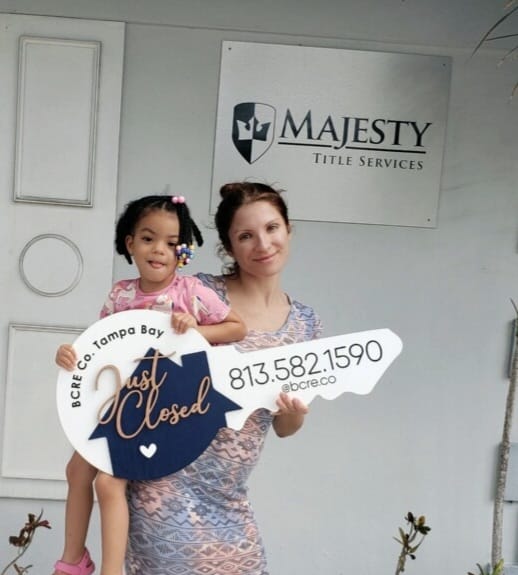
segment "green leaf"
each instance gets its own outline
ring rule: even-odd
[[[489,39],[490,34],[503,22],[513,14],[517,9],[518,11],[518,6],[516,6],[498,20],[486,33],[478,43],[472,53],[472,56],[477,52],[485,41]],[[483,571],[482,570],[482,575],[485,575]]]
[[[502,557],[494,567],[493,574],[494,575],[502,575],[504,570],[504,560]]]

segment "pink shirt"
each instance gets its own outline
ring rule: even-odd
[[[103,318],[114,313],[135,309],[147,309],[169,313],[173,311],[188,313],[194,316],[200,325],[217,324],[224,320],[230,312],[229,306],[223,302],[213,290],[203,285],[196,277],[176,275],[171,283],[165,289],[155,292],[141,292],[138,279],[121,280],[114,284],[101,311],[100,317]]]

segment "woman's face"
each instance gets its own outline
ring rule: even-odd
[[[289,255],[290,231],[278,209],[268,201],[262,200],[251,203],[245,204],[236,211],[230,227],[229,234],[231,249],[231,254],[239,265],[240,273],[246,273],[258,277],[266,277],[275,275],[281,272]]]

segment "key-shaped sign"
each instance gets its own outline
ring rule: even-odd
[[[332,400],[345,392],[368,394],[402,349],[402,342],[391,330],[381,329],[331,337],[240,354],[232,345],[212,347],[195,329],[179,336],[172,331],[168,313],[144,310],[133,310],[115,314],[97,322],[80,335],[73,344],[79,361],[74,371],[60,370],[57,387],[58,412],[64,430],[75,449],[97,468],[120,477],[131,479],[153,479],[172,473],[191,463],[205,450],[221,427],[241,429],[249,415],[259,407],[276,411],[276,400],[280,392],[286,392],[309,404],[317,396]]]

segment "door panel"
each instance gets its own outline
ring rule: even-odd
[[[120,110],[123,66],[124,25],[120,23],[0,14],[0,72],[3,80],[0,84],[0,239],[2,246],[0,284],[0,374],[0,465],[0,496],[61,498],[65,495],[64,466],[71,451],[59,424],[55,404],[56,369],[54,358],[57,344],[73,340],[79,331],[97,319],[99,310],[112,282],[113,244],[116,203]]]

